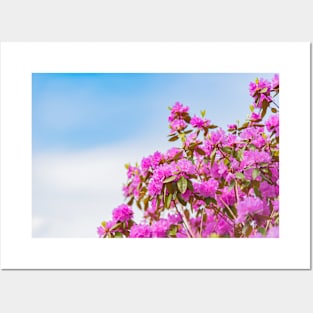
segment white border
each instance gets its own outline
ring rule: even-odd
[[[310,47],[310,43],[1,43],[1,268],[6,269],[185,269],[310,269]],[[280,73],[281,88],[280,99],[281,142],[280,147],[280,239],[114,239],[110,240],[90,239],[31,239],[31,72],[275,72]]]

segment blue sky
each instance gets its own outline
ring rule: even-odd
[[[257,74],[33,74],[33,152],[45,149],[78,149],[114,143],[150,133],[157,133],[166,136],[168,130],[167,121],[168,111],[167,107],[173,105],[177,100],[189,106],[192,113],[199,114],[200,110],[206,109],[208,118],[214,123],[224,127],[238,119],[242,121],[246,117],[251,99],[248,92],[248,83],[259,75]]]
[[[249,73],[243,74],[131,74],[116,73],[98,74],[61,74],[34,73],[32,77],[32,107],[33,195],[33,237],[95,237],[97,225],[104,219],[109,219],[113,208],[123,202],[121,189],[126,177],[124,164],[129,162],[133,163],[157,150],[163,151],[172,146],[166,139],[169,131],[167,120],[169,113],[168,107],[179,101],[190,107],[191,114],[199,114],[200,110],[206,110],[206,117],[215,124],[225,128],[227,124],[234,123],[239,119],[242,123],[249,113],[249,106],[252,102],[248,88],[249,82],[254,81],[256,77],[272,78],[272,74]]]

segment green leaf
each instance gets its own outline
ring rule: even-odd
[[[256,150],[256,146],[253,144],[249,144],[248,147],[250,150],[255,151]]]
[[[192,143],[189,145],[189,149],[191,150],[195,150],[194,149],[201,144],[203,143],[201,142],[194,142],[196,143]]]
[[[264,237],[266,235],[266,231],[265,228],[261,227],[260,226],[258,230]]]
[[[264,87],[261,91],[260,89],[260,93],[266,93],[268,89],[266,86],[265,89]]]
[[[134,201],[134,197],[131,197],[129,201],[128,200],[127,205],[132,206],[132,205]]]
[[[175,237],[178,230],[178,226],[176,225],[171,225],[169,231],[168,230],[168,235],[172,237]]]
[[[263,119],[267,112],[267,107],[263,109],[262,108],[261,118]],[[263,102],[264,104],[264,101]]]
[[[186,141],[186,135],[184,133],[180,133],[179,136],[179,137],[183,143]]]
[[[261,198],[261,194],[257,186],[254,185],[253,188],[254,192],[257,197]]]
[[[110,231],[117,229],[121,226],[121,223],[120,222],[114,225],[110,228]]]
[[[252,173],[252,177],[254,181],[258,176],[260,172],[259,169],[255,168]]]
[[[183,151],[178,152],[174,157],[173,160],[177,161],[178,160],[182,157],[183,153]]]
[[[173,142],[179,139],[180,138],[176,135],[170,138],[169,139],[168,141]]]
[[[136,201],[136,204],[139,209],[142,210],[142,207],[139,201]]]
[[[207,205],[209,205],[211,203],[217,204],[217,201],[213,198],[209,197],[205,199],[204,200]]]
[[[243,159],[244,149],[241,149],[237,151],[235,155],[236,160],[238,161],[242,161]]]
[[[172,194],[170,194],[166,197],[165,198],[165,207],[168,208],[170,207],[170,204],[172,200]]]
[[[176,184],[172,182],[168,183],[167,182],[166,187],[167,191],[171,194],[174,194],[177,189],[176,188]]]
[[[185,209],[184,212],[184,214],[187,220],[191,219],[190,218],[190,213],[188,209]]]
[[[243,123],[239,129],[240,130],[247,128],[249,126],[249,122],[244,122],[246,123]]]
[[[243,180],[245,180],[245,177],[243,173],[239,172],[238,172],[235,174],[236,178]]]
[[[177,194],[177,198],[182,205],[185,206],[186,206],[187,203],[186,202],[181,196],[178,192]]]
[[[167,183],[174,181],[177,177],[176,175],[172,176],[171,176],[167,178],[163,181],[164,184]]]
[[[246,224],[248,225],[245,225],[242,231],[243,233],[246,237],[250,237],[249,236],[251,233],[253,229],[251,225],[250,224]]]
[[[205,212],[203,215],[203,222],[206,223],[207,221],[208,216],[207,215]],[[202,208],[202,210],[203,210],[203,209]]]
[[[228,154],[231,154],[232,152],[232,148],[227,146],[226,146],[222,148],[222,151]]]
[[[149,197],[146,197],[144,200],[144,210],[145,212],[148,208],[149,204]]]
[[[106,221],[102,221],[101,224],[105,229],[106,223]]]
[[[190,180],[187,180],[187,188],[191,191],[193,192],[194,190],[192,183]]]
[[[117,232],[114,234],[114,238],[123,238],[123,234],[119,232]]]
[[[214,129],[218,127],[217,125],[211,125],[207,128],[212,129]]]
[[[162,198],[162,195],[159,195],[157,198],[157,209],[161,208],[160,207],[161,202]]]
[[[211,164],[210,162],[212,168],[213,165],[215,160],[216,154],[216,148],[214,148],[213,152],[211,154]]]
[[[249,107],[251,112],[255,111],[254,110],[254,105],[250,105]]]
[[[178,190],[182,193],[182,194],[186,192],[187,186],[187,180],[182,176],[177,183]]]
[[[219,235],[216,233],[212,233],[208,236],[211,238],[219,238]]]
[[[198,154],[203,155],[207,154],[205,152],[205,151],[199,148],[196,148],[195,150]]]
[[[234,188],[235,184],[235,180],[234,179],[232,180],[231,181],[228,188],[230,190]]]
[[[188,115],[187,115],[183,117],[183,120],[188,123],[190,123],[191,117]]]
[[[206,113],[206,110],[202,110],[204,111],[200,111],[202,117],[204,118]]]

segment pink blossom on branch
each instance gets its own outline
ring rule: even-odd
[[[127,183],[122,187],[127,203],[119,206],[112,211],[112,221],[104,222],[96,229],[99,237],[161,238],[168,237],[182,238],[197,237],[236,237],[267,238],[279,236],[279,124],[278,105],[273,100],[279,92],[279,76],[275,75],[271,83],[261,78],[249,85],[250,94],[255,100],[245,124],[228,124],[228,133],[214,125],[204,117],[205,111],[201,112],[202,118],[189,115],[189,108],[177,101],[170,109],[169,123],[170,129],[169,142],[181,141],[181,146],[172,147],[164,154],[158,151],[142,159],[139,166],[127,165]],[[143,220],[140,225],[134,222],[133,204],[143,211]],[[268,117],[270,110],[273,114]]]

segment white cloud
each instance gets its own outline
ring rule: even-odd
[[[97,237],[96,228],[102,221],[110,218],[112,209],[123,202],[122,186],[126,179],[126,171],[123,164],[130,162],[134,165],[136,161],[140,162],[143,156],[150,154],[156,150],[152,141],[148,141],[116,146],[73,152],[62,151],[47,153],[33,154],[33,237]],[[163,150],[160,146],[160,151],[165,151],[168,146],[164,145]]]
[[[43,230],[44,226],[45,228],[46,220],[42,217],[33,217],[32,220],[32,228],[34,233],[38,233]]]

